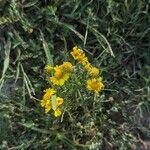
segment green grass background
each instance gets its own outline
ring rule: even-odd
[[[150,96],[149,79],[150,69],[149,65],[150,53],[150,0],[53,0],[0,0],[0,82],[0,149],[17,149],[21,150],[28,149],[97,149],[114,149],[125,150],[143,148],[147,147],[143,144],[150,139]],[[78,107],[73,117],[70,117],[71,111],[66,114],[63,120],[53,118],[51,115],[45,115],[39,105],[38,99],[41,98],[43,89],[48,86],[43,71],[44,66],[48,63],[60,64],[65,60],[69,60],[69,53],[74,45],[80,46],[86,53],[92,63],[101,67],[106,86],[104,99],[109,102],[98,105],[91,116],[84,111],[84,106]]]

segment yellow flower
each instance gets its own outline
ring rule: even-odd
[[[55,95],[56,91],[54,89],[50,88],[47,89],[43,91],[46,93],[43,95],[43,100],[49,100],[54,93]]]
[[[54,89],[50,88],[47,89],[43,91],[46,93],[44,94],[42,100],[40,101],[41,107],[45,108],[45,113],[48,113],[51,109],[51,99],[52,95],[56,93],[56,91]]]
[[[87,89],[91,91],[93,91],[97,93],[103,90],[104,88],[104,84],[102,82],[101,78],[98,79],[95,78],[87,80]]]
[[[56,100],[56,107],[58,107],[63,104],[63,100],[64,102],[63,98],[59,97],[57,97]]]
[[[42,99],[41,102],[41,107],[44,107],[45,109],[45,113],[48,113],[52,108],[52,103],[51,99],[47,99],[46,101],[46,99]],[[57,117],[61,115],[61,112],[59,106],[62,105],[64,100],[62,99],[64,98],[58,97],[56,99],[56,110],[54,112],[55,117]]]
[[[80,49],[76,46],[74,46],[73,49],[73,51]]]
[[[85,62],[86,60],[87,62],[87,57],[86,57],[84,52],[80,49],[77,47],[73,47],[73,52],[72,50],[71,54],[75,60],[79,61],[81,63]]]
[[[63,71],[63,72],[67,73],[71,73],[73,69],[73,65],[69,62],[65,62],[60,66]]]
[[[45,109],[45,113],[48,113],[51,109],[52,108],[51,105],[51,100],[47,99],[46,101],[46,99],[42,99],[41,102],[41,107],[44,107]]]
[[[43,98],[40,102],[41,108],[42,106],[45,110],[45,113],[48,113],[52,108],[52,99],[51,101],[52,95],[53,95],[57,92],[53,89],[51,88],[49,88],[43,91],[46,93],[44,93]],[[54,116],[57,117],[61,115],[61,112],[59,107],[63,104],[64,101],[63,98],[59,97],[56,97],[56,110],[54,112]]]
[[[84,65],[85,70],[89,71],[90,69],[91,71],[92,66],[89,62]]]
[[[54,116],[57,117],[59,117],[62,113],[60,109],[58,107],[54,112]]]
[[[89,71],[89,72],[92,77],[96,77],[100,74],[100,70],[97,68],[96,67],[92,67]]]
[[[50,65],[46,65],[44,69],[46,73],[50,73],[53,69],[54,68]]]
[[[69,74],[68,73],[64,73],[61,67],[62,66],[57,66],[54,68],[55,72],[55,73],[53,77],[50,77],[50,81],[55,85],[60,85],[60,86],[64,85],[65,81],[67,81],[69,78]]]
[[[59,79],[60,78],[62,78],[63,74],[63,72],[60,66],[57,66],[53,69],[55,69],[55,73],[54,76]]]
[[[48,113],[51,109],[52,108],[51,104],[51,100],[47,100],[45,107],[45,113]]]
[[[87,66],[85,65],[89,64],[88,58],[86,57],[85,57],[79,62],[84,66]]]

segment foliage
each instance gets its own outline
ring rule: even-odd
[[[150,32],[149,23],[150,25],[149,6],[150,2],[147,0],[127,0],[123,1],[115,0],[89,0],[85,1],[81,0],[33,0],[29,1],[25,0],[0,0],[0,98],[0,148],[3,149],[96,149],[118,149],[122,150],[135,149],[135,143],[142,141],[138,139],[147,140],[150,138],[150,103],[149,99],[150,95],[149,82],[149,58]],[[82,83],[74,84],[65,89],[66,97],[72,100],[69,108],[62,114],[61,118],[56,118],[49,114],[45,114],[39,103],[44,89],[50,87],[45,79],[44,68],[46,64],[56,64],[60,65],[64,61],[70,61],[70,51],[74,45],[80,46],[88,56],[89,60],[93,65],[101,68],[104,79],[105,87],[104,92],[94,99],[92,94],[87,95],[84,88],[78,88],[83,86]],[[81,81],[86,74],[80,70],[80,74],[76,74],[74,79]],[[63,92],[60,88],[61,95],[63,98]]]

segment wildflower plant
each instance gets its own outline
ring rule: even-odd
[[[52,66],[50,65],[46,65],[44,70],[45,70],[50,87],[45,90],[44,89],[44,94],[42,99],[41,102],[41,107],[45,108],[45,113],[49,113],[52,109],[54,112],[54,117],[58,117],[62,115],[62,111],[61,106],[62,105],[63,110],[67,110],[71,108],[71,107],[76,105],[72,104],[77,102],[73,96],[71,100],[69,97],[74,95],[72,94],[76,92],[77,91],[83,91],[79,93],[81,97],[83,97],[83,93],[87,95],[92,94],[98,96],[100,92],[104,90],[104,85],[101,74],[101,70],[100,69],[95,67],[89,62],[88,58],[84,52],[84,51],[79,48],[75,46],[70,53],[70,58],[72,55],[72,58],[76,61],[74,65],[70,62],[64,62],[60,65]],[[59,97],[56,97],[57,93],[59,94],[57,95],[62,95],[63,98]],[[82,99],[86,100],[86,97]],[[84,96],[87,97],[89,96]]]

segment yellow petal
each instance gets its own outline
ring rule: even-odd
[[[40,101],[41,108],[42,106],[43,108],[46,104],[46,101],[44,99]]]
[[[45,109],[45,113],[47,113],[51,110],[51,106],[47,106]]]
[[[63,98],[59,97],[57,97],[56,102],[57,100],[56,105],[57,107],[61,105],[63,102],[64,101]]]
[[[53,69],[54,68],[50,65],[46,65],[44,69],[46,73],[50,73]]]
[[[51,109],[52,108],[50,103],[47,103],[45,106],[45,113],[48,113]]]
[[[100,72],[98,68],[94,67],[92,67],[89,71],[90,75],[94,77],[97,77],[98,76]]]
[[[59,108],[54,111],[54,115],[55,117],[59,117],[62,113]]]

